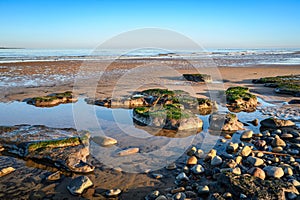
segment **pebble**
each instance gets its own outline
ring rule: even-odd
[[[162,195],[161,195],[156,198],[154,199],[157,200],[168,200],[168,198],[166,196]]]
[[[263,169],[269,177],[280,178],[284,175],[284,172],[282,168],[280,167],[271,166],[267,166],[263,168]]]
[[[274,132],[274,134],[281,134],[283,132],[279,129],[276,129]]]
[[[217,152],[215,149],[211,149],[209,153],[207,155],[205,159],[206,160],[210,160],[214,157],[216,156]]]
[[[195,174],[200,174],[205,172],[205,170],[203,166],[199,164],[195,165],[191,168],[191,171]]]
[[[118,196],[121,192],[121,190],[119,189],[112,189],[107,191],[106,191],[105,195],[108,197],[114,197]]]
[[[250,155],[252,152],[252,150],[250,146],[246,146],[242,149],[241,154],[241,155],[246,157]]]
[[[188,165],[193,165],[197,164],[197,160],[198,161],[196,157],[194,156],[190,156],[192,157],[189,157],[186,163]]]
[[[155,173],[151,175],[154,177],[152,178],[159,179],[163,178],[163,176],[164,175]]]
[[[61,172],[59,171],[56,172],[51,174],[45,179],[48,181],[56,181],[60,179],[61,177]]]
[[[72,180],[68,186],[67,187],[67,188],[71,194],[75,195],[79,195],[83,193],[84,190],[92,186],[93,184],[91,180],[86,176],[80,176]]]
[[[289,192],[287,196],[288,196],[288,199],[292,199],[290,200],[295,199],[299,196],[294,193],[290,192]]]
[[[126,156],[138,153],[139,152],[139,148],[130,148],[123,150],[118,153],[119,156]]]
[[[283,151],[283,148],[281,147],[274,147],[272,150],[272,152],[277,153],[279,153]]]
[[[237,156],[235,161],[237,164],[241,164],[242,158],[241,156]]]
[[[226,200],[228,198],[232,198],[232,194],[229,192],[227,192],[223,194],[223,196]]]
[[[197,149],[194,145],[193,147],[189,148],[186,153],[188,156],[192,156],[196,153]]]
[[[201,195],[208,194],[209,192],[209,188],[206,184],[205,186],[199,186],[198,189],[198,194]]]
[[[251,156],[250,155],[247,159],[247,160],[252,166],[256,166],[254,167],[260,166],[264,164],[264,160],[260,159],[262,158],[258,158]]]
[[[265,179],[266,175],[264,171],[265,170],[261,170],[263,169],[256,167],[254,167],[250,169],[249,172],[250,174],[263,180]]]
[[[189,179],[184,172],[181,172],[178,176],[177,174],[176,180],[183,181],[188,181]]]
[[[4,176],[11,173],[15,171],[15,168],[11,167],[7,167],[0,170],[0,177]]]
[[[183,168],[183,172],[187,174],[189,174],[190,170],[188,166],[184,166]]]
[[[264,153],[260,152],[259,151],[256,155],[257,157],[262,158],[264,155]]]
[[[254,126],[258,126],[259,122],[259,120],[257,118],[252,121],[251,122]]]
[[[171,163],[165,167],[167,168],[165,169],[172,170],[173,170],[177,168],[176,164],[175,163]]]
[[[172,199],[177,200],[185,200],[186,199],[186,195],[183,193],[180,192],[178,193],[174,195],[173,195]]]
[[[199,149],[195,152],[194,156],[195,155],[198,159],[203,158],[204,158],[204,154],[203,150]]]
[[[105,136],[94,136],[96,137],[92,137],[92,140],[96,143],[102,146],[111,146],[117,144],[117,140],[113,138]]]
[[[217,156],[213,157],[213,159],[211,161],[211,165],[216,166],[223,164],[221,163],[223,162],[221,157]]]
[[[234,143],[230,142],[227,147],[227,151],[230,152],[235,152],[238,148],[239,147],[238,143]]]
[[[258,140],[254,142],[254,145],[259,148],[261,148],[265,146],[266,145],[266,141],[264,140]]]
[[[288,167],[284,168],[284,174],[292,176],[293,174],[293,170],[291,169],[293,168]]]
[[[232,172],[233,174],[237,175],[241,175],[241,169],[238,167],[237,167],[233,169]]]
[[[171,191],[172,195],[173,194],[181,192],[184,192],[185,190],[185,188],[183,187],[178,187],[180,188],[176,188],[172,190]]]
[[[281,135],[281,138],[285,139],[289,139],[293,138],[293,135],[291,134],[285,133]]]
[[[159,197],[160,193],[158,190],[154,190],[156,191],[153,191],[146,196],[145,199],[146,200],[154,200]]]
[[[227,139],[231,139],[233,137],[231,135],[227,134],[223,136],[225,137],[223,138]]]
[[[253,131],[251,130],[247,130],[243,132],[240,138],[242,140],[247,140],[251,139],[253,135]]]
[[[300,187],[300,182],[295,179],[294,179],[290,182],[296,187]]]
[[[274,140],[273,140],[271,144],[272,144],[273,147],[285,147],[286,145],[287,144],[283,141],[285,140],[283,140],[277,135],[276,135]]]
[[[240,195],[240,199],[246,199],[248,197],[246,195],[241,193]]]
[[[222,143],[226,143],[226,140],[224,139],[220,139],[221,144]]]
[[[237,163],[232,159],[231,159],[225,164],[230,168],[235,168],[237,165]]]

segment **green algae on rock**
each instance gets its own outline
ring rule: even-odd
[[[206,74],[183,74],[183,76],[186,80],[196,82],[204,82],[208,83],[212,82],[212,77],[210,75]]]
[[[248,112],[252,112],[256,110],[257,104],[258,103],[257,100],[256,96],[250,93],[248,88],[244,87],[236,86],[238,87],[232,87],[228,88],[225,92],[226,96],[227,104],[228,109],[233,112],[242,112],[240,111]]]
[[[70,103],[77,102],[77,98],[74,98],[73,94],[71,91],[67,91],[63,93],[56,93],[50,94],[46,96],[36,97],[24,100],[25,101],[29,104],[32,105],[39,107],[51,107],[56,106],[60,104]]]

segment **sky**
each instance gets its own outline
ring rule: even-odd
[[[0,0],[0,47],[45,48],[93,48],[119,34],[137,29],[150,28],[165,29],[180,33],[206,48],[300,48],[300,0],[273,0],[231,1],[197,0],[193,1],[185,0],[180,1],[162,0],[127,1],[107,0],[81,0],[8,0]]]

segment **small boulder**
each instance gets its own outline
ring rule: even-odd
[[[211,165],[216,166],[223,164],[221,163],[223,162],[221,157],[217,156],[215,156],[211,161]]]
[[[75,195],[79,195],[83,193],[84,190],[92,186],[93,184],[91,180],[86,176],[80,176],[72,180],[70,184],[67,187],[67,188],[71,194]]]
[[[261,170],[263,169],[256,167],[254,167],[250,169],[249,172],[252,176],[254,176],[263,180],[265,179],[266,175],[264,171],[265,170]]]
[[[251,156],[250,155],[247,159],[247,160],[251,165],[256,167],[260,166],[264,164],[264,160],[263,160],[260,158],[255,157]]]
[[[241,155],[246,157],[250,155],[252,152],[252,150],[250,146],[246,146],[242,148],[244,149],[241,150]]]
[[[272,144],[273,147],[285,147],[286,145],[285,141],[281,139],[278,135],[276,135],[274,140],[273,140],[271,144]]]
[[[247,140],[251,139],[253,135],[253,131],[251,130],[247,130],[243,132],[240,138],[242,140]]]
[[[280,167],[271,166],[267,166],[263,168],[263,169],[269,177],[280,178],[284,175],[284,172],[282,168]]]

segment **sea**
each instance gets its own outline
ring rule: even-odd
[[[222,49],[214,48],[194,50],[171,50],[150,48],[136,49],[33,49],[28,48],[24,49],[0,49],[0,63],[30,62],[39,61],[61,61],[70,60],[85,61],[100,60],[123,59],[163,58],[166,59],[172,58],[194,59],[204,59],[209,58],[214,59],[219,66],[248,66],[262,64],[294,65],[300,64],[300,48],[280,48],[258,49]]]

